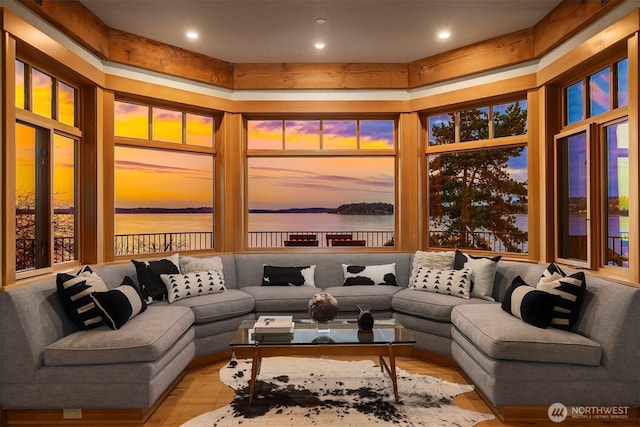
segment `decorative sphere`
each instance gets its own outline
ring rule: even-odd
[[[310,300],[308,304],[308,313],[311,319],[315,320],[316,322],[323,323],[329,322],[335,319],[338,313],[339,308],[337,299],[330,294],[322,292],[314,295]]]

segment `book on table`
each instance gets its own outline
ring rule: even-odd
[[[270,316],[260,316],[254,325],[254,334],[292,334],[294,329],[293,316]]]

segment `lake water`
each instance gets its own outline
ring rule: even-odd
[[[394,215],[342,215],[322,213],[261,213],[259,214],[249,214],[249,231],[390,231],[394,231]],[[143,234],[173,232],[194,232],[211,231],[213,215],[197,213],[193,214],[170,214],[115,214],[115,234]]]

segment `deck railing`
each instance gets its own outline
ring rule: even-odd
[[[213,249],[213,232],[178,232],[172,233],[127,234],[115,236],[115,255],[127,255],[160,252]],[[394,231],[325,231],[319,232],[261,231],[259,232],[249,232],[249,248],[258,248],[286,247],[284,243],[292,235],[316,235],[318,247],[332,247],[331,235],[350,235],[353,240],[364,240],[367,247],[394,246]],[[629,257],[629,234],[621,232],[619,236],[608,236],[608,262],[614,265],[628,267]],[[16,239],[16,259],[19,263],[17,270],[34,269],[35,239]],[[506,252],[504,244],[493,232],[470,232],[469,240],[475,248],[483,248],[498,252]],[[54,263],[70,261],[74,260],[75,246],[75,237],[56,237],[54,241]],[[444,241],[445,231],[430,231],[430,246],[453,247],[454,241],[451,234],[447,234],[447,242]],[[526,241],[518,245],[521,253],[527,253],[527,245]],[[526,237],[526,233],[522,233],[522,237]]]
[[[608,248],[607,261],[609,265],[613,265],[621,267],[629,267],[629,232],[620,232],[620,236],[608,236]]]
[[[351,240],[356,241],[364,241],[364,247],[373,247],[394,246],[394,231],[254,231],[249,233],[249,248],[270,248],[285,247],[285,241],[290,241],[290,237],[294,235],[300,235],[315,236],[317,241],[317,247],[328,247],[332,246],[331,235],[341,235],[339,236],[351,235]],[[347,238],[347,243],[343,243],[341,247],[350,245]],[[303,246],[310,246],[307,243]]]
[[[165,233],[130,234],[116,235],[115,238],[114,255],[125,255],[149,253],[178,251],[197,250],[213,249],[213,232],[169,232]]]
[[[466,248],[474,248],[498,252],[503,252],[528,253],[528,233],[502,233],[502,238],[492,231],[480,231],[454,232],[443,230],[433,230],[429,232],[429,244],[433,247],[456,247],[459,242],[469,242]],[[521,242],[515,244],[516,251],[508,251],[503,239],[508,237],[515,242]]]
[[[36,267],[35,253],[36,255],[35,239],[16,238],[16,271],[32,270]],[[73,261],[75,258],[75,237],[54,237],[54,263],[59,263]]]

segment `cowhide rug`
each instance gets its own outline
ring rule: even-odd
[[[197,417],[184,424],[183,427],[266,426],[385,426],[472,427],[482,420],[493,419],[493,415],[475,412],[459,408],[453,402],[454,396],[473,390],[473,386],[457,384],[422,375],[414,374],[398,369],[398,386],[400,402],[395,402],[391,380],[371,360],[355,361],[343,361],[326,359],[274,357],[263,359],[261,370],[256,383],[256,394],[250,406],[248,393],[251,370],[251,360],[232,361],[220,371],[221,381],[235,390],[236,396],[229,405]]]

